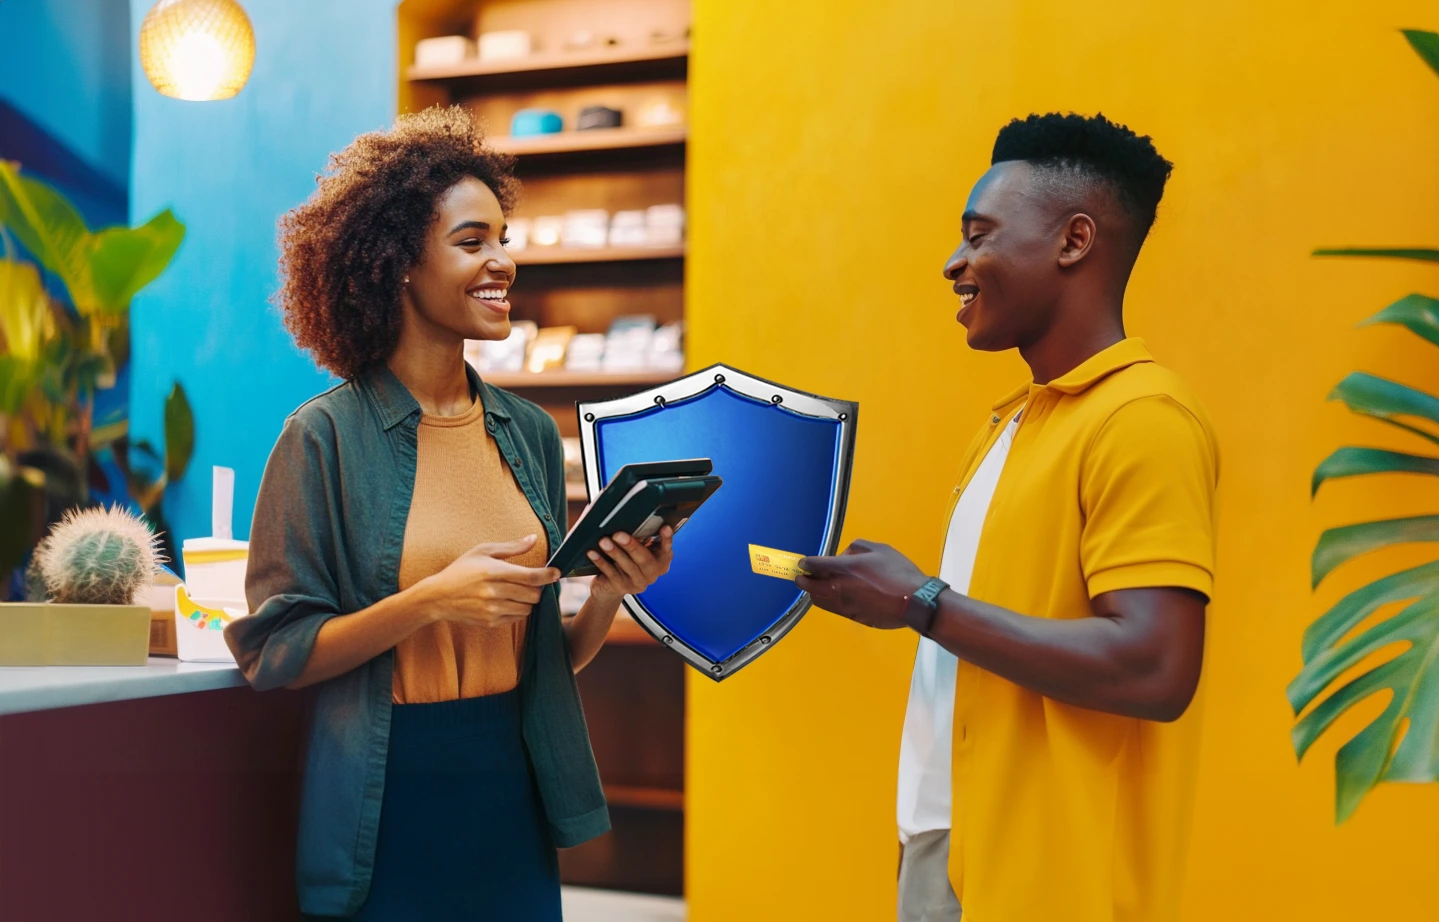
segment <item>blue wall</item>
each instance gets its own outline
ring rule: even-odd
[[[129,0],[10,0],[0,3],[0,96],[121,189],[128,183],[131,145],[131,10]],[[137,23],[149,4],[135,4]]]
[[[256,32],[257,60],[248,86],[233,100],[197,103],[169,99],[153,91],[135,62],[134,145],[130,215],[139,221],[168,206],[188,225],[187,238],[170,269],[135,301],[132,311],[131,423],[137,436],[162,439],[162,403],[175,379],[183,383],[198,420],[196,450],[189,474],[166,498],[166,512],[178,540],[210,534],[210,466],[220,464],[236,468],[235,537],[246,538],[262,468],[287,413],[331,383],[292,343],[270,298],[277,286],[276,221],[285,212],[308,197],[328,157],[360,133],[390,125],[396,110],[396,14],[393,0],[243,0]],[[152,0],[131,0],[132,41]]]

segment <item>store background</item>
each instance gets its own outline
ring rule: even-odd
[[[691,368],[719,360],[806,389],[860,401],[865,406],[847,534],[889,541],[933,567],[956,456],[993,399],[1023,377],[1016,358],[967,353],[940,266],[958,241],[958,215],[998,128],[1011,116],[1052,109],[1099,110],[1150,134],[1178,168],[1129,294],[1129,326],[1199,391],[1222,437],[1221,573],[1208,648],[1206,734],[1186,918],[1439,918],[1430,889],[1439,798],[1434,786],[1385,786],[1343,828],[1332,825],[1332,755],[1338,740],[1382,706],[1371,701],[1295,767],[1283,687],[1298,668],[1301,630],[1329,602],[1396,560],[1420,560],[1423,547],[1347,567],[1311,596],[1307,560],[1319,529],[1361,518],[1439,512],[1433,488],[1396,477],[1329,486],[1312,505],[1307,488],[1312,467],[1338,444],[1405,444],[1323,399],[1346,372],[1361,368],[1434,389],[1430,348],[1400,330],[1351,327],[1404,293],[1437,289],[1434,271],[1417,265],[1313,260],[1308,250],[1322,244],[1433,244],[1439,237],[1439,83],[1402,42],[1399,27],[1439,28],[1433,5],[1412,0],[1309,4],[1100,0],[1081,8],[1046,0],[792,4],[697,0],[690,82],[688,344]],[[268,299],[275,286],[275,217],[306,197],[327,154],[394,116],[398,41],[392,0],[246,0],[260,51],[249,87],[235,100],[195,106],[156,96],[129,55],[147,0],[132,0],[122,50],[115,2],[0,2],[0,93],[106,176],[125,177],[133,221],[172,206],[191,231],[173,267],[135,303],[132,408],[138,434],[157,434],[161,400],[175,378],[189,391],[201,428],[193,470],[224,462],[237,468],[237,537],[242,537],[263,462],[285,413],[327,384],[291,346]],[[815,611],[771,655],[722,685],[690,679],[686,891],[694,920],[876,919],[893,910],[895,754],[914,641],[904,634],[874,634]],[[196,477],[174,490],[166,507],[181,538],[208,532],[208,478]],[[132,70],[135,93],[121,92],[116,68]]]

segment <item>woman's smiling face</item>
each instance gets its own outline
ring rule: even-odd
[[[466,177],[446,191],[439,199],[419,263],[411,268],[403,288],[405,309],[435,331],[451,334],[457,339],[502,340],[510,335],[510,313],[509,290],[516,276],[516,265],[505,250],[506,219],[499,201],[493,191],[477,178]]]

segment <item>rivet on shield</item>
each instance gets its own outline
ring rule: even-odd
[[[665,398],[661,395],[657,395],[654,399],[654,403],[659,406],[663,407],[666,403]]]
[[[774,395],[771,402],[777,405],[783,402],[782,396],[778,395]]]
[[[673,644],[673,638],[667,634],[662,637],[662,642],[666,644]]]
[[[715,382],[719,384],[723,384],[727,378],[722,374],[716,374],[714,377]]]
[[[842,413],[838,417],[840,421],[846,421],[848,418],[848,414]]]
[[[593,413],[586,413],[585,418],[586,422],[592,422],[596,419]]]
[[[711,671],[717,674],[722,671],[722,667],[719,665],[715,665],[711,667]]]
[[[770,636],[766,635],[761,637],[761,643],[764,645],[770,644],[771,640]]]

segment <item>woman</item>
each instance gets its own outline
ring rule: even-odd
[[[590,598],[578,615],[562,626],[557,603],[557,572],[543,565],[561,539],[566,507],[561,442],[555,422],[536,406],[483,383],[462,357],[465,339],[501,340],[510,333],[508,296],[517,268],[505,251],[505,217],[518,191],[509,160],[484,149],[468,113],[457,107],[401,117],[391,131],[363,135],[332,159],[313,197],[281,220],[281,306],[296,343],[345,382],[303,405],[287,421],[269,460],[255,509],[247,584],[252,616],[232,622],[225,637],[254,688],[317,686],[298,836],[300,908],[308,915],[372,920],[559,920],[560,908],[556,850],[601,835],[610,825],[573,677],[601,647],[623,594],[641,592],[668,569],[672,553],[668,528],[654,551],[620,533],[602,542]]]

